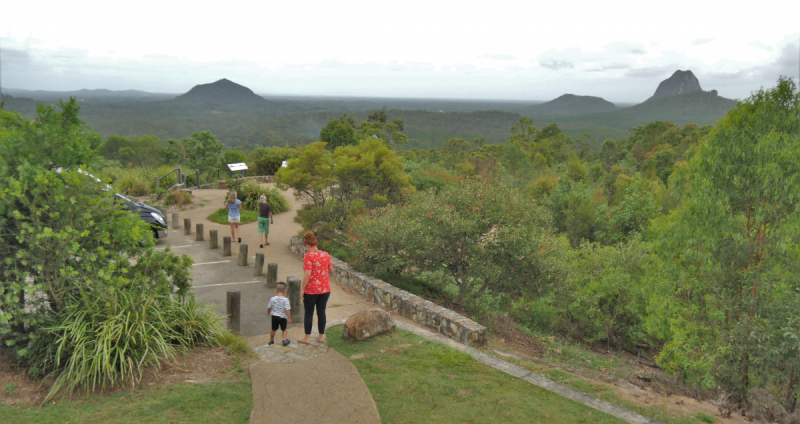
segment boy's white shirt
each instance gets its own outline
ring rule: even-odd
[[[271,309],[271,316],[277,316],[283,318],[288,318],[286,311],[291,310],[290,304],[288,299],[285,296],[277,295],[271,298],[268,305],[268,309]]]

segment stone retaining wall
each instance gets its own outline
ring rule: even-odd
[[[468,318],[408,292],[399,289],[379,279],[365,275],[356,271],[348,264],[333,257],[334,274],[330,277],[335,281],[344,286],[355,291],[372,302],[434,330],[447,337],[469,346],[476,347],[485,347],[487,340],[487,328]],[[305,252],[302,238],[294,237],[290,240],[293,253],[302,258]]]

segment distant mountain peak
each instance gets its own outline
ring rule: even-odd
[[[585,96],[570,94],[563,94],[555,99],[541,104],[532,106],[531,111],[536,114],[547,116],[564,116],[613,111],[617,108],[613,103],[609,102],[602,98],[593,96]]]
[[[185,94],[176,97],[176,100],[197,102],[202,103],[209,103],[244,104],[261,103],[267,100],[255,94],[251,89],[224,78],[211,83],[201,84],[195,86]]]
[[[667,79],[661,82],[655,92],[651,99],[682,94],[695,91],[702,91],[699,81],[691,70],[681,71],[683,70],[677,70]]]

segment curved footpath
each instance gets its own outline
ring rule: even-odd
[[[319,423],[324,422],[379,423],[380,416],[368,388],[350,360],[325,345],[314,343],[310,346],[296,345],[303,332],[302,324],[289,325],[290,346],[284,347],[279,344],[268,346],[270,328],[265,306],[275,293],[274,289],[266,288],[264,277],[252,275],[255,253],[265,253],[265,273],[268,263],[278,263],[278,281],[286,281],[287,276],[303,277],[302,262],[291,251],[290,238],[298,234],[302,228],[293,219],[300,205],[289,191],[284,193],[291,205],[290,211],[274,215],[274,223],[270,229],[270,245],[260,249],[256,222],[240,226],[242,243],[248,245],[248,266],[237,266],[240,244],[233,240],[231,257],[222,257],[223,236],[230,236],[230,226],[211,222],[205,218],[224,205],[226,190],[193,190],[193,198],[204,200],[207,205],[179,212],[179,228],[173,230],[172,213],[168,213],[170,231],[169,238],[158,241],[157,248],[164,248],[168,245],[176,252],[188,254],[195,262],[192,272],[193,292],[197,299],[216,306],[217,312],[224,316],[226,292],[230,289],[241,289],[241,332],[261,360],[250,366],[253,394],[253,406],[250,423]],[[471,355],[480,362],[576,401],[631,423],[642,424],[656,421],[562,385],[420,327],[404,317],[393,314],[398,326],[427,339],[441,343]],[[377,306],[357,295],[350,295],[332,281],[333,291],[327,307],[328,327],[341,324],[353,313]],[[211,229],[218,230],[219,249],[209,249],[208,236]],[[185,217],[191,219],[191,235],[184,235],[183,226]],[[203,224],[204,240],[196,241],[196,224]],[[316,318],[312,338],[316,339]]]

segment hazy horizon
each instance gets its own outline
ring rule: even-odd
[[[616,103],[640,103],[651,96],[659,83],[677,70],[692,70],[704,90],[717,90],[722,97],[743,98],[759,88],[772,86],[781,74],[797,79],[800,72],[800,34],[796,22],[800,7],[794,0],[764,0],[758,8],[724,7],[682,0],[666,6],[633,4],[619,0],[605,3],[577,2],[542,5],[502,0],[486,7],[449,0],[435,3],[411,0],[397,7],[359,0],[345,3],[273,4],[240,0],[223,6],[182,2],[144,2],[112,6],[100,1],[81,1],[78,5],[34,0],[6,5],[0,20],[0,60],[2,87],[27,90],[72,91],[83,89],[135,90],[178,95],[198,85],[226,78],[267,96],[520,101],[547,101],[566,93],[600,97]]]

